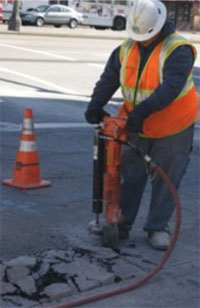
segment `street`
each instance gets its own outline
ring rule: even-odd
[[[64,38],[32,36],[2,35],[0,42],[0,77],[1,135],[1,181],[12,177],[15,160],[19,145],[21,128],[25,108],[32,108],[34,115],[34,124],[42,178],[51,182],[51,187],[47,188],[23,191],[5,186],[1,186],[1,260],[6,261],[22,255],[36,255],[51,249],[60,249],[64,250],[71,246],[89,250],[94,246],[101,251],[101,245],[99,239],[90,235],[87,230],[88,223],[93,219],[92,206],[92,176],[93,126],[86,123],[84,117],[84,112],[95,84],[99,77],[112,50],[120,44],[121,40],[104,40],[80,38]],[[147,287],[146,294],[143,298],[142,290],[137,290],[135,294],[122,296],[121,300],[100,302],[87,307],[102,307],[107,304],[110,308],[122,307],[126,308],[137,307],[197,308],[199,300],[198,256],[199,252],[198,219],[199,179],[199,122],[195,129],[194,147],[189,167],[180,190],[183,212],[182,229],[175,253],[170,260],[169,270],[165,267],[164,272]],[[121,254],[134,250],[135,255],[144,253],[146,259],[153,258],[155,263],[162,254],[155,255],[150,248],[146,249],[145,236],[142,227],[148,210],[143,206],[138,219],[138,223],[133,232],[139,247],[138,251],[123,243],[120,247]],[[194,75],[195,84],[200,93],[200,44],[195,44],[198,51],[198,57],[195,64]],[[121,94],[118,90],[107,108],[110,113],[115,114],[121,101]],[[158,284],[163,285],[163,292],[155,307],[155,299],[150,298],[147,306],[148,297]],[[174,273],[173,263],[185,262],[183,266],[176,268],[177,277]],[[144,204],[148,204],[149,191],[148,188],[144,198]],[[171,292],[177,285],[177,294]],[[124,264],[126,259],[122,259],[122,273]],[[168,295],[166,301],[161,298]],[[153,291],[154,297],[159,296]]]
[[[92,170],[92,156],[93,128],[85,122],[84,115],[85,108],[94,85],[102,71],[109,53],[119,42],[106,42],[106,44],[92,40],[80,40],[67,39],[64,43],[62,39],[40,39],[24,38],[19,42],[18,38],[14,37],[11,44],[9,39],[0,42],[3,61],[0,69],[1,73],[1,93],[3,92],[1,104],[2,138],[2,158],[4,162],[2,166],[2,175],[7,178],[11,176],[16,153],[19,143],[21,125],[25,108],[32,108],[34,113],[34,123],[36,131],[37,144],[42,172],[42,176],[52,181],[52,187],[43,190],[22,192],[2,186],[3,208],[7,211],[16,211],[15,215],[27,225],[27,230],[34,225],[35,232],[25,232],[23,242],[13,244],[15,248],[8,245],[7,233],[12,233],[14,227],[15,233],[22,232],[14,225],[19,223],[16,217],[12,219],[10,232],[2,232],[2,257],[9,258],[24,252],[24,247],[28,249],[27,253],[34,253],[39,250],[50,247],[52,239],[52,232],[57,234],[55,242],[63,248],[63,242],[54,229],[58,227],[61,230],[69,227],[69,223],[73,225],[75,216],[80,225],[80,220],[76,213],[80,206],[83,210],[81,214],[84,230],[92,216],[91,212]],[[38,228],[35,224],[35,219],[42,224],[42,236],[35,237]],[[72,234],[80,233],[80,226],[76,225]],[[65,230],[62,236],[70,239],[69,233]],[[29,235],[33,233],[33,241],[29,244]],[[29,218],[24,221],[23,216],[29,214]],[[116,106],[110,107],[114,114]],[[26,234],[29,234],[27,240],[26,244]],[[4,234],[7,235],[4,243]],[[73,219],[70,223],[69,216]],[[46,236],[50,240],[46,242]],[[35,199],[35,195],[40,197]]]

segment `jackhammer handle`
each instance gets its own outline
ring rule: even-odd
[[[94,131],[94,141],[93,162],[93,213],[99,214],[103,212],[103,186],[104,166],[104,141],[102,137],[101,139],[101,129],[100,127],[96,127]]]

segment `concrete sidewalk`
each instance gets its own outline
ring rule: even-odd
[[[78,38],[105,39],[120,40],[124,40],[127,36],[126,31],[114,31],[109,29],[103,30],[97,30],[93,28],[81,26],[73,30],[67,27],[56,28],[52,26],[46,26],[41,28],[34,26],[21,26],[20,30],[19,32],[15,31],[8,31],[8,25],[4,24],[0,24],[0,35],[4,34],[25,35],[43,36],[64,37]],[[177,31],[184,36],[189,40],[194,43],[200,43],[200,32],[196,32],[192,31],[191,32],[185,31]]]

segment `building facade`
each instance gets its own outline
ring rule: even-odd
[[[189,29],[198,31],[199,29],[200,31],[200,0],[163,0],[162,2],[166,5],[168,13],[168,18],[175,24],[178,29],[189,30]]]

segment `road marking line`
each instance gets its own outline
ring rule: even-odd
[[[91,124],[87,123],[35,123],[34,126],[34,128],[39,129],[44,129],[48,128],[46,129],[57,128],[86,128],[91,127]]]
[[[90,102],[91,98],[91,96],[87,94],[72,94],[68,93],[64,94],[47,92],[40,92],[28,91],[24,91],[12,90],[8,88],[8,90],[0,90],[0,96],[3,97],[18,97],[32,99],[36,98],[41,99],[50,99],[59,100],[64,99],[62,100],[79,101],[85,103],[86,103]],[[119,106],[123,105],[123,101],[121,101],[117,102],[112,100],[108,102],[108,105]],[[5,99],[4,101],[1,102],[5,102]]]
[[[3,43],[5,44],[0,43],[0,46],[8,48],[12,48],[15,49],[32,53],[40,54],[43,55],[48,56],[59,59],[71,61],[76,63],[77,59],[70,57],[68,57],[52,53],[47,52],[40,50],[35,50],[27,48],[21,47],[16,46],[7,44]],[[100,68],[104,68],[105,67],[105,63],[104,65],[92,63],[86,63],[86,65],[93,66]],[[76,52],[77,54],[81,54],[80,52]],[[75,53],[74,51],[73,53]]]
[[[12,70],[1,67],[0,66],[0,71],[1,71],[15,75],[26,79],[29,79],[36,82],[42,83],[51,88],[52,90],[52,88],[64,93],[68,94],[81,95],[81,93],[72,91],[70,90],[55,84],[41,79],[36,77],[32,76]]]
[[[24,51],[32,53],[41,54],[47,56],[53,57],[54,58],[66,60],[71,61],[78,61],[75,58],[69,57],[64,56],[55,54],[40,50],[36,50],[22,47],[14,46],[15,45],[4,44],[0,43],[0,46],[3,47],[16,49],[22,51]]]
[[[86,123],[82,122],[78,122],[76,123],[34,123],[34,128],[37,129],[47,129],[68,128],[86,128],[93,127],[93,125]],[[6,122],[0,122],[0,127],[2,132],[6,132],[21,131],[22,129],[22,124],[18,124]]]
[[[74,122],[72,123],[34,123],[34,129],[46,129],[69,128],[86,128],[93,127],[96,125],[88,124],[90,123],[78,122],[74,123]],[[22,129],[22,124],[18,124],[14,123],[0,121],[0,128],[2,132],[6,132],[21,131]],[[196,123],[195,124],[195,128],[200,129],[200,124]]]
[[[20,91],[7,88],[9,89],[7,90],[0,90],[0,96],[3,97],[19,97],[32,99],[36,98],[43,99],[52,99],[56,100],[63,99],[80,101],[88,103],[90,100],[90,96],[87,94],[77,94],[71,93],[73,94],[68,93],[64,94],[48,92],[25,91],[21,90]],[[4,102],[3,99],[2,102]],[[1,98],[0,101],[1,103]]]
[[[105,67],[105,64],[101,64],[91,63],[87,63],[88,66],[92,66],[96,67],[101,68],[101,69]]]
[[[12,90],[11,95],[8,94],[11,90],[9,90],[5,92],[0,90],[0,96],[5,97],[16,97],[32,99],[36,98],[39,99],[46,100],[44,99],[60,100],[77,101],[85,103],[89,103],[91,99],[91,98],[89,95],[85,94],[77,95],[73,94],[69,94],[49,93],[44,92],[44,93],[31,92],[27,91],[21,92],[23,91],[14,91]],[[110,101],[109,100],[108,105],[117,106],[117,107],[122,105],[124,103],[122,102]],[[3,100],[2,103],[6,101],[4,100]],[[1,100],[0,102],[1,104]]]

